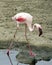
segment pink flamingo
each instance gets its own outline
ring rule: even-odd
[[[16,22],[17,26],[17,28],[15,32],[14,37],[14,39],[17,31],[18,28],[19,30],[19,24],[24,24],[25,26],[25,37],[28,43],[29,43],[28,38],[27,40],[26,30],[27,32],[26,28],[28,27],[29,31],[32,31],[30,32],[34,31],[35,27],[39,32],[39,36],[43,35],[42,34],[42,29],[41,25],[36,23],[34,24],[32,24],[33,18],[33,16],[28,13],[22,12],[21,13],[17,13],[16,15],[12,17],[12,21],[13,20]],[[34,52],[33,54],[32,51],[30,47],[30,45],[28,46],[30,51],[29,54],[32,56],[34,56]],[[7,52],[8,57],[9,55],[9,51],[11,47],[12,47],[12,42],[9,47],[9,50]]]

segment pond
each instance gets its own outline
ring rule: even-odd
[[[11,65],[8,57],[6,53],[7,53],[7,50],[0,50],[0,65]],[[26,64],[19,63],[19,64],[18,63],[16,59],[16,55],[20,52],[14,51],[16,50],[11,50],[10,53],[10,55],[13,65],[17,65],[17,64],[20,65],[28,65]]]
[[[0,65],[11,65],[8,57],[6,53],[8,51],[6,50],[0,50]],[[17,62],[16,56],[19,52],[20,51],[11,50],[10,53],[10,55],[13,65],[30,65],[28,64],[24,64]],[[52,60],[48,61],[45,61],[41,60],[42,61],[39,61],[35,64],[38,65],[52,65]]]
[[[52,65],[52,60],[48,61],[45,61],[41,60],[42,61],[39,61],[35,64],[38,65]]]

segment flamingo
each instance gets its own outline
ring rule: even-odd
[[[14,34],[14,38],[13,36],[14,39],[17,31],[17,29],[21,28],[19,26],[20,24],[24,24],[25,26],[25,37],[27,42],[29,43],[29,41],[28,41],[26,33],[27,29],[26,30],[27,26],[30,32],[34,31],[35,27],[39,32],[39,36],[43,35],[42,34],[42,26],[39,24],[38,23],[32,24],[33,18],[33,16],[31,14],[23,12],[19,12],[21,13],[18,13],[12,17],[12,20],[16,22],[17,26],[17,28]],[[28,46],[30,51],[29,54],[33,56],[35,54],[33,54],[31,49],[30,46],[31,45]],[[8,57],[9,55],[9,51],[11,48],[13,43],[11,43],[7,52]]]

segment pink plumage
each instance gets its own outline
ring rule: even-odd
[[[15,21],[22,22],[23,22],[27,19],[20,17],[15,19],[17,20]]]

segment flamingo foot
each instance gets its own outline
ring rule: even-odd
[[[30,56],[35,57],[37,55],[31,51],[29,53]]]
[[[8,49],[7,54],[9,57],[9,51]]]

